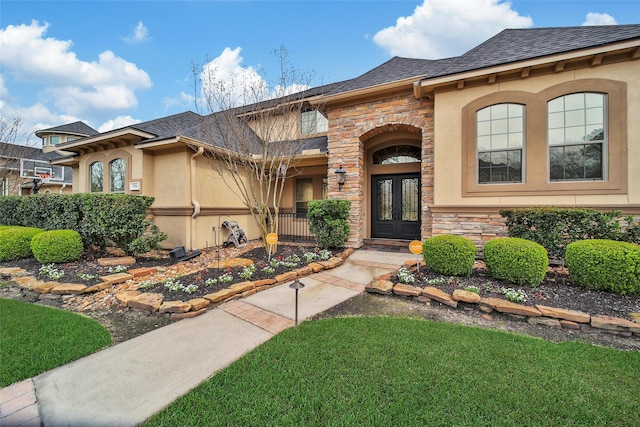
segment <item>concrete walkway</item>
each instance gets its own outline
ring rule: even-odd
[[[295,313],[295,291],[289,288],[287,283],[240,300],[225,303],[196,318],[182,320],[88,356],[35,377],[0,390],[0,427],[35,426],[57,427],[62,426],[134,426],[138,425],[216,373],[283,330],[294,325]],[[357,250],[339,267],[299,279],[306,286],[299,291],[299,322],[335,306],[364,291],[365,285],[378,276],[396,270],[405,260],[413,258],[412,254]]]

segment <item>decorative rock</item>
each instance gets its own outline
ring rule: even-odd
[[[624,319],[608,316],[591,316],[591,327],[605,330],[626,332],[632,332],[637,334],[640,333],[640,324]]]
[[[121,266],[131,265],[135,264],[136,260],[132,257],[128,256],[126,257],[105,258],[101,258],[97,260],[98,265],[103,266],[114,266],[123,265]]]
[[[342,256],[343,258],[347,258],[352,254],[355,252],[355,248],[347,248],[342,252]]]
[[[163,294],[151,293],[144,293],[135,297],[128,301],[127,306],[133,308],[154,312],[158,311],[162,304],[163,298]]]
[[[541,312],[543,316],[567,320],[579,323],[589,323],[591,319],[590,315],[586,313],[578,311],[545,306],[540,305],[536,305],[536,308]]]
[[[134,276],[130,274],[126,273],[116,273],[109,275],[105,276],[101,276],[100,279],[111,284],[115,284],[122,283],[133,278]]]
[[[481,298],[479,294],[459,289],[455,289],[452,295],[452,298],[457,301],[462,301],[468,303],[476,303],[480,302]]]
[[[36,291],[42,294],[43,293],[50,293],[53,288],[61,284],[57,282],[43,282],[35,288]]]
[[[124,291],[120,292],[117,292],[115,296],[116,300],[121,304],[125,306],[129,304],[127,303],[132,299],[140,295],[140,292],[136,291]]]
[[[266,286],[271,285],[276,283],[276,280],[274,279],[261,279],[263,280],[254,281],[256,288]]]
[[[296,270],[298,277],[301,277],[306,276],[312,273],[313,270],[309,267],[308,266],[304,266],[297,269]]]
[[[148,267],[150,268],[142,267],[144,268],[131,269],[127,271],[130,274],[134,277],[140,277],[153,274],[157,272],[157,268],[153,267]]]
[[[324,270],[324,266],[321,265],[321,264],[314,262],[307,264],[307,267],[311,268],[311,270],[315,273],[319,272],[323,270]]]
[[[297,275],[296,271],[290,271],[277,275],[275,278],[276,281],[280,283],[295,279]]]
[[[376,293],[380,294],[387,295],[392,293],[393,285],[392,281],[384,280],[375,280],[365,286],[365,291],[372,293]]]
[[[397,295],[404,296],[410,296],[415,297],[420,296],[422,292],[422,288],[400,283],[393,287],[393,293]]]
[[[217,292],[210,294],[204,296],[204,298],[208,300],[212,303],[214,303],[222,301],[236,294],[236,293],[237,292],[232,289],[224,289]]]
[[[537,309],[533,307],[526,306],[501,299],[497,298],[490,298],[481,300],[484,302],[496,310],[503,313],[527,316],[530,317],[536,317],[541,316],[541,312]]]
[[[218,268],[224,269],[228,268],[245,267],[253,264],[253,260],[245,258],[228,258],[230,259],[225,259],[218,262],[211,263],[208,267],[213,269]]]
[[[560,328],[562,327],[560,321],[554,318],[546,317],[530,317],[527,319],[528,323],[533,324],[542,325],[548,327],[556,328]]]
[[[28,289],[35,290],[38,286],[42,284],[43,282],[39,280],[32,276],[23,276],[25,277],[20,277],[13,280],[13,283],[20,287]]]
[[[561,326],[565,329],[578,330],[580,329],[580,324],[575,322],[564,320],[560,320],[560,322]]]
[[[328,260],[319,262],[325,269],[331,269],[336,267],[342,264],[343,260],[342,258],[338,257],[333,257]]]
[[[191,310],[193,311],[197,311],[207,307],[211,304],[210,301],[204,298],[197,298],[187,301],[191,306]]]
[[[71,294],[79,294],[84,292],[87,288],[87,286],[79,284],[64,283],[66,284],[61,284],[52,288],[50,292],[53,294],[58,294],[62,295]]]
[[[167,302],[163,302],[159,308],[159,313],[185,313],[191,310],[192,307],[191,304],[181,301],[169,301]]]
[[[178,320],[188,318],[192,318],[198,316],[207,312],[207,308],[196,311],[191,311],[184,313],[172,313],[170,316],[171,319]]]
[[[27,273],[23,269],[16,267],[3,267],[1,268],[0,269],[0,276],[7,277],[14,277],[24,273]]]
[[[628,315],[632,320],[633,321],[637,323],[640,323],[640,312],[629,312]]]
[[[86,288],[84,292],[87,293],[99,292],[100,291],[108,288],[112,286],[112,283],[107,282],[103,282]]]
[[[440,302],[441,303],[449,306],[454,308],[458,308],[457,307],[458,302],[451,298],[451,296],[446,293],[435,287],[427,287],[422,290],[422,295]]]
[[[256,289],[252,289],[247,291],[246,291],[241,294],[241,297],[244,298],[252,295],[257,293],[259,291]]]
[[[244,282],[240,282],[232,285],[228,288],[235,291],[234,293],[240,293],[248,291],[254,289],[256,286],[255,282],[250,281],[246,281]]]

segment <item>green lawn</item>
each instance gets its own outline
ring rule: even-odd
[[[34,304],[0,298],[0,388],[22,380],[34,376],[92,353],[111,344],[110,333],[96,321],[74,313]]]
[[[620,351],[577,343],[555,344],[544,340],[497,331],[414,319],[377,317],[373,318],[342,318],[303,322],[300,327],[286,330],[216,375],[148,421],[145,426],[250,426],[446,426],[450,425],[499,426],[531,425],[560,426],[581,425],[640,426],[640,353]]]

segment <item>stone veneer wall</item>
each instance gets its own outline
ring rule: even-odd
[[[416,100],[411,92],[404,93],[377,100],[371,100],[357,104],[332,107],[329,111],[328,145],[329,157],[328,161],[329,189],[328,198],[333,199],[346,199],[351,201],[351,209],[349,222],[351,230],[347,246],[356,248],[362,246],[366,227],[365,218],[368,207],[365,203],[365,181],[368,177],[365,170],[367,162],[364,154],[367,140],[382,133],[398,131],[420,132],[422,143],[422,174],[421,178],[422,192],[422,238],[431,237],[431,215],[428,206],[433,203],[433,101]],[[340,166],[347,170],[346,182],[340,191],[334,172]]]
[[[497,237],[508,237],[508,231],[506,225],[506,218],[502,217],[499,213],[451,213],[433,213],[433,235],[450,234],[463,236],[471,240],[476,246],[481,251],[486,242]]]

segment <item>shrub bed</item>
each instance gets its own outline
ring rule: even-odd
[[[517,238],[499,238],[488,241],[484,246],[483,253],[485,263],[492,277],[501,280],[503,280],[522,285],[525,284],[533,286],[537,286],[544,280],[548,267],[548,257],[546,249],[540,244],[525,239]]]
[[[571,279],[576,285],[590,289],[605,290],[620,294],[640,294],[640,246],[630,243],[601,239],[577,241],[568,245],[566,250],[565,259]]]
[[[31,227],[10,227],[0,230],[0,261],[9,261],[32,256],[31,245],[32,238],[36,235],[44,231],[42,229]]]
[[[453,235],[438,235],[425,240],[423,247],[423,255],[426,265],[435,271],[442,274],[462,276],[468,276],[472,273],[477,249],[473,243],[465,237]]]
[[[53,230],[43,232],[34,236],[31,242],[31,249],[36,259],[42,264],[67,262],[77,260],[82,256],[83,248],[83,244],[82,239],[79,233],[73,230]]]
[[[350,229],[348,221],[351,202],[347,200],[336,200],[316,200],[309,202],[309,206],[308,215],[310,232],[315,235],[318,245],[322,248],[343,248],[349,236]]]

